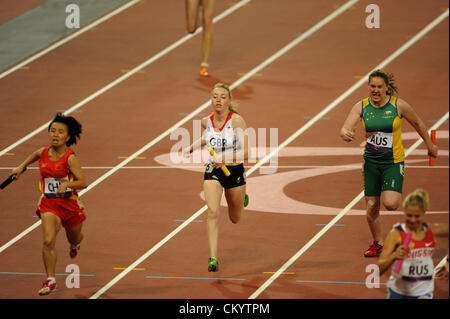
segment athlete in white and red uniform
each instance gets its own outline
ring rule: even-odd
[[[233,128],[232,122],[234,116],[239,116],[231,111],[229,111],[224,123],[220,128],[217,128],[214,123],[214,113],[209,117],[207,119],[206,126],[205,139],[206,145],[211,146],[220,158],[223,158],[231,174],[230,176],[226,176],[220,168],[214,168],[213,162],[208,163],[205,172],[204,179],[209,180],[213,179],[218,181],[225,189],[229,189],[246,184],[246,180],[243,163],[243,158],[236,158],[235,153],[242,150],[239,140]]]
[[[434,287],[434,265],[432,257],[435,247],[434,237],[430,227],[426,223],[422,223],[422,228],[425,232],[425,238],[417,240],[412,238],[408,246],[409,250],[407,256],[403,261],[399,274],[392,273],[387,283],[388,289],[393,291],[396,294],[407,296],[427,296],[432,299]],[[407,229],[405,224],[398,223],[393,228],[399,232],[403,244]]]
[[[392,273],[387,283],[388,288],[387,297],[390,299],[416,299],[433,298],[434,284],[434,263],[432,258],[435,247],[435,243],[434,236],[439,236],[448,237],[449,229],[448,224],[428,224],[423,221],[424,216],[429,204],[429,200],[428,193],[422,189],[418,189],[408,195],[403,202],[403,208],[405,216],[405,222],[395,224],[393,228],[386,238],[384,248],[379,258],[378,263],[380,270],[380,274],[386,272],[391,266],[395,267],[396,263],[403,260],[399,273]],[[407,233],[411,233],[412,237],[410,242],[406,247],[404,244]],[[448,260],[446,267],[448,271]]]

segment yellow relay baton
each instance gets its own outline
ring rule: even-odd
[[[231,173],[230,172],[224,163],[221,167],[222,170],[226,176],[230,176]],[[207,147],[210,154],[210,155],[216,157],[214,158],[218,158],[218,156],[212,147],[208,145]]]

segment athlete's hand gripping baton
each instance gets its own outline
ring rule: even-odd
[[[434,145],[435,143],[436,145],[436,130],[431,130],[431,132],[430,137]],[[435,158],[433,156],[429,156],[429,166],[434,166]]]
[[[395,266],[394,273],[398,274],[400,271],[403,261],[403,259],[399,259],[396,264]],[[407,247],[408,247],[410,241],[412,236],[412,233],[407,233],[405,238],[403,242],[403,245]]]
[[[0,186],[0,189],[3,189],[13,181],[17,178],[17,174],[13,174],[11,175],[4,181],[3,182]],[[26,171],[27,168],[25,167],[22,171],[22,173]]]
[[[226,176],[230,176],[231,173],[230,172],[224,163],[221,167],[222,170]],[[212,147],[208,145],[207,147],[210,154],[210,155],[216,157],[214,158],[218,158],[218,156]]]

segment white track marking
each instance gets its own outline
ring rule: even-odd
[[[248,298],[251,299],[255,299],[276,279],[284,272],[305,252],[318,240],[335,224],[357,203],[364,197],[364,191],[361,191],[341,212],[337,215],[325,226],[292,257],[278,270],[260,287]],[[444,122],[450,117],[448,111],[428,132],[439,127]],[[421,144],[422,140],[420,137],[405,153],[406,158],[417,146]]]
[[[161,51],[144,62],[118,78],[101,89],[97,91],[80,102],[73,106],[63,113],[67,115],[75,111],[81,107],[125,80],[156,61],[176,48],[201,32],[203,28],[199,27],[194,34],[188,34]],[[11,145],[0,151],[0,157],[14,148],[23,143],[47,128],[50,123],[50,120],[41,126]],[[214,24],[243,6],[251,0],[243,0],[223,12],[212,20]]]
[[[298,44],[320,28],[359,1],[360,0],[351,0],[345,4],[297,38],[281,49],[273,55],[232,84],[231,83],[230,88],[233,88],[250,78],[262,69],[262,65],[266,67],[294,47],[293,43]],[[93,295],[89,299],[97,299],[131,271],[134,268],[141,263],[174,236],[188,225],[193,220],[203,213],[208,208],[205,204],[201,209],[196,212],[162,240],[115,277],[108,283]],[[209,105],[210,101],[207,101],[193,113],[180,122],[184,123],[194,117],[198,113],[200,112]],[[131,157],[140,155],[135,153]],[[166,131],[168,135],[171,132]]]
[[[160,241],[154,246],[125,269],[99,290],[93,295],[88,299],[96,299],[103,294],[124,277],[131,271],[135,268],[156,251],[166,243],[189,224],[203,213],[207,208],[206,204],[199,210],[185,221],[168,235]]]
[[[93,22],[85,26],[79,30],[60,40],[41,51],[33,55],[22,62],[1,73],[0,74],[0,79],[6,76],[15,71],[39,58],[44,55],[53,50],[93,28],[123,11],[136,4],[141,0],[132,0],[113,11]]]
[[[445,264],[447,261],[447,259],[448,255],[444,257],[438,264],[435,268],[434,270],[435,274],[439,269],[440,268],[445,265]]]

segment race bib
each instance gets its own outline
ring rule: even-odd
[[[208,162],[207,166],[206,164],[206,168],[205,172],[208,173],[212,173],[213,170],[213,166],[211,162]]]
[[[401,270],[400,275],[404,280],[411,281],[416,281],[431,280],[434,274],[434,266],[431,257],[427,258],[408,258],[404,260]],[[420,249],[416,249],[415,252],[425,256],[431,256],[434,249],[432,248],[422,248]]]
[[[61,178],[57,179],[52,177],[48,178],[44,178],[44,195],[48,198],[64,197],[68,197],[72,195],[72,189],[68,187],[65,193],[63,194],[58,194],[57,192],[59,187],[61,183],[65,181],[69,181],[68,177]]]
[[[373,133],[373,134],[367,137],[367,143],[369,147],[375,150],[386,151],[392,151],[393,141],[393,134],[391,133],[379,132]]]

